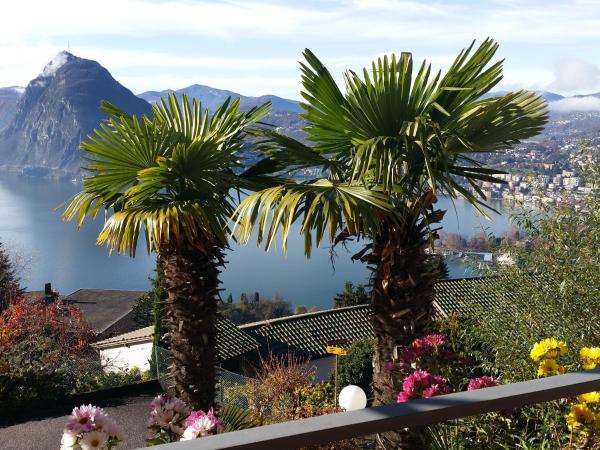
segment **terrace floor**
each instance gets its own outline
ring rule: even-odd
[[[107,412],[123,429],[127,438],[125,442],[119,444],[119,449],[132,449],[144,447],[147,435],[146,422],[149,411],[149,405],[156,394],[151,384],[144,392],[132,392],[128,393],[118,390],[113,396],[109,393],[103,398],[86,398],[78,397],[76,403],[72,401],[59,401],[54,404],[14,414],[0,415],[0,450],[55,450],[59,447],[63,428],[72,408],[83,403],[91,403],[104,408]]]

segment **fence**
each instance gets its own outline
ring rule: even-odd
[[[521,407],[528,404],[545,402],[565,398],[600,389],[600,369],[578,372],[484,389],[457,393],[404,403],[387,405],[349,412],[333,414],[206,437],[195,440],[152,447],[155,450],[259,450],[290,449],[380,433],[410,427],[429,425],[448,420],[491,412]]]
[[[217,371],[217,378],[216,401],[222,404],[232,404],[242,409],[248,409],[248,402],[246,392],[247,378],[241,375],[219,368]],[[152,364],[152,370],[153,378],[156,377],[163,387],[166,389],[173,384],[169,370],[170,360],[170,351],[159,347],[154,347],[155,355]]]

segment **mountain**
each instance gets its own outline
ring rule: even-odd
[[[176,93],[179,97],[185,93],[190,99],[195,98],[201,102],[204,107],[209,109],[209,111],[213,111],[217,108],[229,97],[233,99],[240,97],[240,110],[247,110],[253,107],[258,106],[270,100],[272,105],[271,113],[263,120],[272,126],[280,132],[290,136],[296,139],[304,139],[305,133],[301,130],[304,126],[304,121],[298,114],[303,111],[298,102],[273,95],[265,95],[257,97],[245,96],[232,91],[219,89],[204,85],[195,84],[178,90],[169,89],[161,91],[148,91],[137,95],[141,98],[151,103],[155,102],[162,98],[166,99],[169,93]]]
[[[228,97],[235,98],[240,98],[240,105],[241,109],[246,110],[264,103],[270,100],[274,111],[282,111],[296,113],[303,112],[298,102],[272,95],[265,95],[258,97],[245,96],[232,91],[213,88],[205,85],[195,84],[175,91],[170,89],[162,91],[148,91],[137,95],[152,104],[160,98],[166,98],[169,93],[184,94],[191,98],[195,98],[202,102],[203,105],[210,110],[214,110],[224,102]]]
[[[565,98],[564,96],[552,92],[546,91],[534,91],[538,94],[545,100],[549,103],[561,100]],[[488,93],[483,96],[483,98],[487,98],[499,96],[502,96],[510,92],[506,90],[501,90],[499,91],[493,91]]]
[[[0,88],[0,131],[8,125],[16,113],[18,100],[22,95],[25,89],[24,87],[13,86],[12,87]]]
[[[147,102],[137,97],[129,90],[117,82],[104,67],[94,61],[77,57],[67,52],[63,51],[47,64],[41,74],[29,83],[18,101],[15,114],[0,135],[0,165],[6,167],[25,167],[46,170],[59,170],[71,173],[78,172],[81,164],[79,145],[88,133],[92,132],[106,115],[99,110],[101,100],[108,100],[127,112],[134,114],[149,114],[151,109]]]

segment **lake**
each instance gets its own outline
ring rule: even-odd
[[[95,240],[102,226],[102,219],[86,223],[78,232],[75,224],[62,221],[59,211],[53,209],[79,191],[81,185],[68,182],[0,174],[0,239],[10,250],[19,254],[26,263],[21,277],[29,290],[42,290],[45,282],[50,282],[61,294],[68,294],[79,288],[93,288],[145,290],[149,288],[148,276],[152,274],[155,266],[155,258],[146,254],[142,248],[136,257],[109,255],[108,250],[95,245]],[[334,268],[331,264],[329,247],[316,249],[308,261],[303,254],[303,241],[296,227],[290,238],[288,255],[284,256],[279,248],[266,252],[252,243],[245,246],[233,245],[227,256],[228,264],[222,275],[224,297],[231,293],[236,301],[242,292],[259,292],[263,298],[278,294],[296,305],[315,306],[326,308],[331,306],[333,296],[342,289],[345,281],[366,282],[368,275],[364,265],[350,261],[353,246],[347,251],[340,247],[336,249],[337,256]],[[505,211],[496,203],[495,208],[503,211],[504,215],[494,215],[492,222],[476,216],[471,206],[463,200],[455,200],[453,205],[446,197],[439,201],[440,208],[449,209],[443,223],[445,231],[471,235],[485,230],[498,234],[511,228]],[[470,274],[468,269],[459,262],[449,266],[452,278]]]

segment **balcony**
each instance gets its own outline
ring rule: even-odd
[[[366,436],[407,427],[419,427],[454,419],[521,407],[530,404],[546,402],[574,396],[591,391],[600,390],[600,368],[483,389],[456,393],[403,403],[393,404],[281,423],[234,432],[211,436],[189,441],[152,447],[157,450],[260,450],[291,449],[345,439]]]

